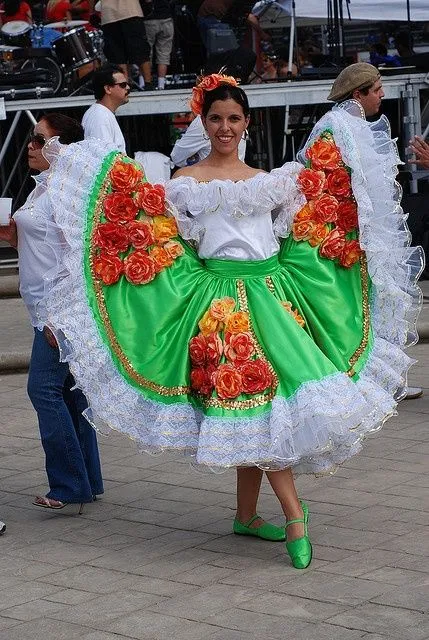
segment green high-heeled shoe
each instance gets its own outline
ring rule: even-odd
[[[237,535],[244,535],[257,537],[269,541],[285,541],[286,537],[285,529],[267,522],[265,522],[258,527],[251,527],[251,524],[261,516],[255,514],[248,522],[242,523],[236,519],[234,520],[233,527],[233,533]]]
[[[304,523],[304,536],[291,541],[286,541],[286,549],[290,557],[293,566],[298,569],[305,569],[310,565],[312,558],[312,546],[308,534],[309,509],[307,504],[300,500],[304,516],[305,517],[291,520],[286,523],[285,530],[290,524],[300,523]]]

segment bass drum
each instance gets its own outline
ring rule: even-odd
[[[52,88],[54,95],[59,93],[63,84],[63,75],[59,66],[54,59],[47,57],[43,57],[39,58],[32,58],[25,60],[21,67],[22,70],[29,71],[33,71],[36,77],[37,72],[44,72],[44,77],[47,79],[42,83],[46,86]]]
[[[24,21],[17,21],[9,21],[1,27],[1,33],[4,44],[23,48],[32,46],[31,37],[31,33],[32,29],[31,25]]]

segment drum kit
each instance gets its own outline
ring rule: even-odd
[[[72,95],[83,92],[89,92],[88,87],[92,74],[105,60],[103,52],[103,38],[101,30],[85,30],[86,20],[69,20],[56,22],[44,25],[31,25],[23,21],[11,21],[3,25],[0,30],[0,97],[7,99],[34,97],[48,97],[54,95]]]

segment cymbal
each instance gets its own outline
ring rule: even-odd
[[[63,21],[59,21],[51,23],[45,25],[45,27],[54,29],[65,28],[72,28],[85,25],[89,22],[85,20],[65,20]]]

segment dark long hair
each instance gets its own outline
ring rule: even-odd
[[[224,83],[215,89],[210,91],[205,91],[204,96],[204,102],[202,108],[202,116],[206,117],[211,106],[215,101],[231,99],[241,106],[245,117],[250,116],[250,109],[247,96],[243,90],[239,87]]]
[[[55,135],[59,136],[59,142],[63,144],[69,144],[80,141],[84,139],[84,131],[82,125],[75,119],[60,113],[53,112],[49,112],[40,118],[40,120],[44,120],[53,131]]]

